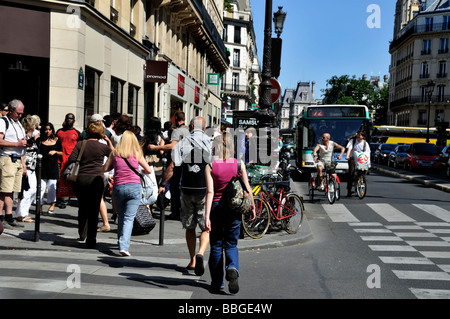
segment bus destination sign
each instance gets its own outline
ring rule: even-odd
[[[362,117],[362,118],[366,117],[366,112],[365,107],[309,107],[307,116],[311,118],[324,118],[322,117],[331,118],[338,117],[353,118],[357,117],[358,118]]]

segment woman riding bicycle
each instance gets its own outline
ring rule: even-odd
[[[340,161],[346,149],[342,146],[330,140],[331,137],[329,133],[324,133],[322,136],[322,143],[317,144],[313,151],[314,161],[315,161],[319,158],[316,152],[319,152],[320,159],[317,162],[317,167],[319,178],[320,186],[321,191],[324,189],[323,182],[323,177],[322,173],[324,168],[329,169],[331,165],[334,151],[335,148],[339,149],[342,153],[337,157]],[[332,175],[335,179],[336,175],[333,171]]]
[[[350,139],[347,145],[347,149],[348,149],[346,157],[348,161],[349,169],[349,176],[347,186],[347,197],[351,197],[352,192],[351,190],[353,185],[354,179],[353,177],[355,172],[355,152],[368,153],[368,157],[370,160],[370,149],[369,145],[365,139],[365,135],[364,131],[360,130],[356,133],[356,136]]]

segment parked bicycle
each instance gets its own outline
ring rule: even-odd
[[[270,226],[280,223],[282,229],[291,234],[297,233],[301,226],[303,221],[304,208],[303,199],[299,196],[293,193],[286,192],[286,187],[289,187],[289,182],[280,180],[278,175],[262,175],[258,185],[253,189],[256,211],[256,218],[251,222],[249,216],[243,216],[242,219],[244,231],[249,236],[256,239],[263,237],[266,233]],[[293,167],[291,170],[297,169]]]
[[[325,192],[325,194],[330,204],[333,204],[335,201],[340,199],[340,180],[337,174],[335,174],[336,161],[333,161],[330,165],[326,165],[322,172],[322,184],[317,172],[311,173],[310,178],[308,183],[309,195],[310,202],[314,201],[314,191],[321,191]]]

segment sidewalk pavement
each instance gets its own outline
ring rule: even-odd
[[[111,232],[97,233],[97,249],[86,249],[84,242],[78,241],[77,215],[78,209],[76,199],[71,198],[68,206],[64,209],[55,208],[55,213],[51,215],[41,215],[39,225],[35,223],[18,223],[24,228],[5,229],[0,238],[0,249],[42,250],[69,251],[96,251],[118,253],[117,238],[117,225],[110,221]],[[160,230],[161,223],[159,210],[155,208],[154,215],[156,222],[155,228],[147,235],[131,236],[130,251],[133,255],[147,255],[153,252],[164,253],[179,253],[184,255],[188,253],[185,238],[185,233],[180,221],[165,220],[162,238]],[[239,250],[246,250],[272,248],[299,244],[312,239],[312,233],[305,215],[303,223],[298,233],[293,235],[281,230],[269,231],[261,239],[252,239],[245,234],[245,238],[239,240],[238,245]],[[293,191],[301,195],[296,185],[292,183]],[[30,211],[30,216],[36,220],[34,211]],[[108,211],[111,212],[111,205],[107,200]],[[171,211],[165,210],[165,216],[169,215]],[[102,222],[99,220],[98,227],[102,226]],[[44,212],[48,205],[44,205]],[[110,212],[107,217],[112,217]],[[37,225],[40,229],[36,232]]]
[[[55,208],[55,213],[51,215],[41,215],[41,221],[39,225],[39,232],[36,232],[36,223],[20,223],[24,228],[5,229],[0,238],[0,249],[47,250],[74,251],[87,251],[83,243],[78,241],[77,220],[77,213],[78,209],[76,199],[71,199],[70,204],[64,209]],[[161,222],[159,218],[160,212],[155,210],[156,226],[148,235],[132,236],[131,240],[130,251],[133,255],[148,255],[152,252],[165,253],[174,253],[187,254],[187,247],[185,241],[185,234],[180,221],[164,220],[164,231],[161,238],[160,228]],[[245,235],[244,239],[239,239],[238,248],[242,250],[265,249],[300,244],[312,239],[313,236],[305,214],[302,226],[297,234],[291,235],[282,230],[270,231],[260,239],[253,239]],[[405,179],[450,193],[450,180],[443,178],[438,178],[418,173],[413,173],[401,170],[395,170],[384,166],[374,165],[373,169],[383,173]],[[111,231],[107,233],[97,233],[97,251],[118,253],[117,242],[117,225],[111,223]],[[300,196],[304,196],[300,183],[291,182],[292,191]],[[168,216],[170,212],[166,210],[164,216]],[[35,219],[34,211],[29,215]],[[112,208],[107,200],[107,207]],[[98,227],[102,225],[101,220]]]

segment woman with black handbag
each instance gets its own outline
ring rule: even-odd
[[[108,157],[112,150],[114,149],[112,144],[105,134],[105,129],[102,123],[91,123],[87,130],[87,140],[79,141],[76,145],[68,159],[68,163],[76,162],[79,152],[81,151],[83,142],[86,141],[85,147],[81,156],[78,176],[74,184],[74,190],[78,200],[79,209],[78,212],[78,230],[80,237],[83,242],[86,238],[86,248],[96,248],[96,241],[99,211],[104,188],[104,177],[103,166],[104,156]],[[105,139],[109,145],[98,143],[99,139]]]
[[[144,173],[149,174],[152,172],[143,155],[142,149],[134,133],[128,130],[123,132],[121,139],[114,150],[110,155],[103,167],[105,172],[114,169],[114,175],[113,198],[115,203],[118,216],[118,227],[117,231],[119,251],[122,256],[130,256],[129,249],[131,236],[135,217],[142,198],[142,189],[140,177],[137,173],[140,165],[143,169]]]

